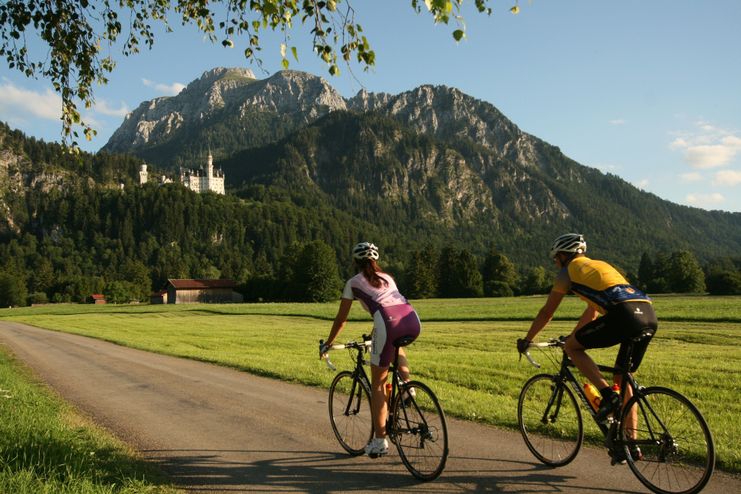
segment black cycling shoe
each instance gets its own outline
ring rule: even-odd
[[[611,458],[611,465],[620,464],[624,464],[628,461],[625,453],[624,448],[620,448],[617,450],[609,450],[608,453]],[[629,448],[630,455],[633,462],[639,461],[644,457],[639,447],[635,445],[631,445]]]
[[[611,465],[621,464],[625,464],[627,460],[623,449],[621,448],[615,450],[608,450],[608,453],[611,458]]]
[[[599,409],[598,408],[595,419],[599,422],[604,422],[607,418],[611,414],[619,409],[621,403],[620,396],[613,392],[607,397],[602,399]]]

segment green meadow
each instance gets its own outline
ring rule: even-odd
[[[94,337],[141,349],[225,365],[258,375],[327,388],[334,374],[317,357],[318,340],[327,335],[338,304],[291,304],[77,306],[65,305],[0,310],[0,318],[28,323],[36,326]],[[423,335],[408,349],[415,377],[433,386],[448,415],[501,427],[516,428],[516,402],[521,386],[530,375],[540,372],[518,357],[514,341],[526,332],[530,320],[541,306],[545,297],[521,297],[497,299],[414,300],[423,323]],[[741,379],[741,349],[736,347],[741,335],[741,297],[662,296],[654,298],[661,325],[637,376],[640,384],[669,386],[688,396],[704,414],[715,437],[719,468],[741,473],[741,449],[737,447],[741,429],[737,418],[741,412],[738,396]],[[583,302],[569,297],[540,338],[569,334],[583,307]],[[355,304],[347,328],[338,340],[347,341],[370,331],[371,318]],[[346,352],[334,352],[331,359],[340,368],[351,368],[352,362]],[[593,351],[596,361],[612,363],[616,350]],[[546,371],[554,368],[547,353],[534,354]],[[599,443],[598,431],[592,423],[585,424],[589,440]]]

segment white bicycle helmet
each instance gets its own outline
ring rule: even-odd
[[[354,246],[352,252],[353,258],[358,260],[369,259],[375,260],[379,259],[378,247],[372,243],[366,242],[361,242]]]
[[[562,252],[576,254],[586,253],[587,245],[584,239],[583,235],[575,233],[568,233],[558,237],[554,242],[550,250],[550,256],[551,258],[555,257],[557,253]]]

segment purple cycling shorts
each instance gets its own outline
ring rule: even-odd
[[[380,367],[387,367],[392,363],[395,353],[394,341],[401,337],[410,336],[415,338],[419,335],[421,328],[419,317],[410,304],[403,304],[386,307],[382,307],[373,314],[374,326],[371,351],[371,364]]]

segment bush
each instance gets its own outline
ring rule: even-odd
[[[490,281],[486,283],[485,290],[486,296],[497,297],[510,297],[515,295],[512,288],[508,283],[500,281]]]
[[[707,289],[711,295],[741,295],[741,273],[737,271],[723,271],[721,272],[716,272],[709,275],[706,280]]]
[[[49,301],[47,294],[44,292],[36,292],[31,294],[28,298],[28,305],[39,304],[47,304]]]

